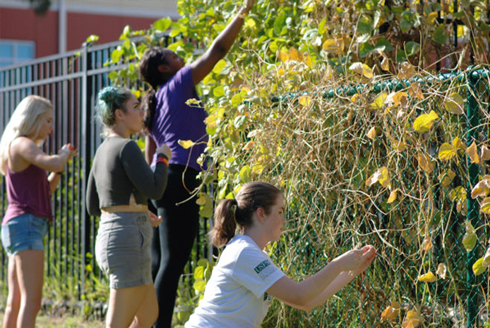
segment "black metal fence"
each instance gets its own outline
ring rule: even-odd
[[[46,280],[64,285],[72,295],[66,297],[76,300],[83,296],[87,278],[101,278],[93,255],[97,225],[97,219],[88,215],[85,205],[86,182],[91,165],[91,161],[101,140],[100,133],[100,123],[95,118],[96,96],[99,90],[110,83],[109,74],[126,66],[110,64],[111,53],[121,42],[99,45],[84,44],[82,49],[62,54],[39,59],[26,63],[0,69],[0,133],[4,129],[17,104],[25,97],[32,94],[43,96],[51,100],[54,106],[54,131],[43,147],[47,153],[57,153],[63,144],[71,143],[79,149],[79,155],[70,162],[61,180],[60,186],[52,198],[52,204],[56,215],[49,230],[46,248]],[[7,279],[7,255],[0,247],[0,282],[5,288]],[[0,213],[2,217],[6,210],[7,202],[4,178],[0,176]],[[205,258],[209,252],[205,243],[200,245],[199,238],[196,247],[196,258],[201,252]],[[203,219],[204,229],[207,230],[207,221]]]

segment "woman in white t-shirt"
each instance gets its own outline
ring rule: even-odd
[[[215,225],[211,233],[212,242],[217,247],[226,247],[213,271],[211,278],[206,287],[204,297],[184,328],[211,327],[225,327],[242,328],[259,327],[267,313],[272,297],[296,308],[308,311],[321,304],[350,282],[359,274],[365,271],[375,258],[376,252],[375,248],[369,245],[362,248],[349,251],[336,258],[315,274],[300,282],[292,280],[273,264],[270,258],[263,250],[269,242],[279,240],[285,221],[285,201],[281,191],[273,185],[263,182],[252,182],[244,185],[235,199],[225,199],[218,205],[215,215]],[[235,235],[237,223],[241,230],[241,234]]]

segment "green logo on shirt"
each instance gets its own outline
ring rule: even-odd
[[[254,268],[254,271],[258,274],[271,264],[268,260],[265,260],[263,261]]]

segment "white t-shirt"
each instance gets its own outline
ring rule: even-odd
[[[256,243],[249,237],[244,235],[236,235],[227,245],[214,269],[205,290],[204,297],[186,324],[184,328],[198,328],[202,327],[211,328],[225,327],[244,328],[259,327],[266,315],[273,297],[264,292],[285,275],[282,271],[275,266],[268,255],[258,247]]]

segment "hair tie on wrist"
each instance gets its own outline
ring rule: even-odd
[[[160,163],[160,162],[165,164],[168,169],[169,165],[167,158],[163,156],[159,156],[156,161],[156,163]]]

